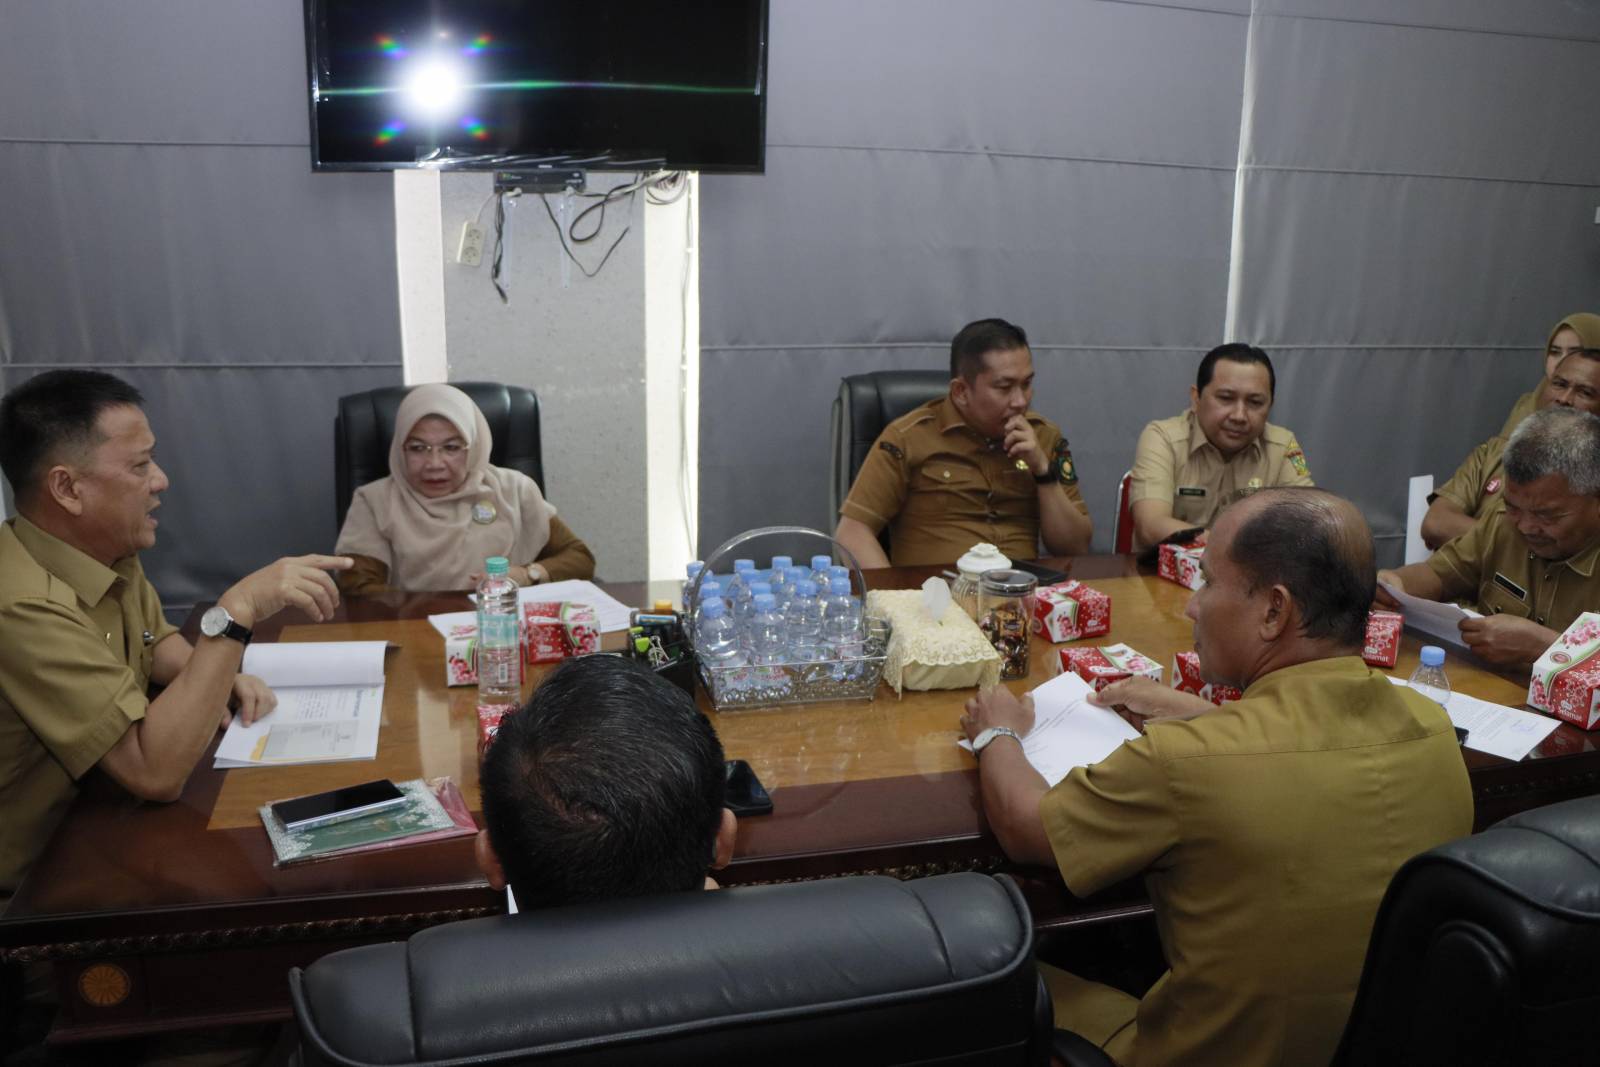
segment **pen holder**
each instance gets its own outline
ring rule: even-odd
[[[882,676],[892,627],[887,619],[864,617],[860,653],[824,660],[754,665],[746,663],[731,666],[709,665],[697,656],[698,674],[714,708],[719,712],[752,707],[765,707],[873,699]],[[699,590],[708,576],[731,573],[734,559],[742,555],[758,558],[755,548],[777,546],[779,550],[801,544],[814,546],[818,554],[825,550],[832,558],[843,558],[851,571],[852,589],[865,601],[865,580],[855,558],[844,546],[820,531],[798,526],[775,526],[752,529],[728,539],[706,558],[703,570],[685,590],[686,624],[693,646],[699,620]]]

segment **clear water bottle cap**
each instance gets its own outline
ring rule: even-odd
[[[776,599],[774,595],[769,592],[758,592],[754,598],[754,605],[757,612],[761,613],[776,611]]]
[[[489,576],[504,576],[508,574],[509,566],[507,558],[502,556],[494,556],[486,558],[485,565],[485,573]]]
[[[701,583],[698,595],[701,599],[711,599],[720,597],[722,593],[722,587],[720,582],[714,579],[708,578]]]
[[[785,555],[772,556],[771,565],[773,572],[785,571],[794,564],[791,556]]]
[[[704,600],[700,607],[701,614],[704,618],[713,619],[723,617],[726,613],[726,605],[720,597]]]
[[[787,575],[790,581],[795,582],[808,578],[810,573],[806,568],[799,566],[794,566],[788,569]]]
[[[817,593],[817,586],[815,582],[808,579],[801,579],[796,584],[795,595],[802,597],[814,597]]]
[[[704,562],[696,560],[688,563],[686,567],[687,575],[690,579],[695,578],[704,568]]]
[[[758,581],[750,584],[748,588],[753,596],[758,597],[764,594],[772,594],[771,583]]]
[[[834,565],[829,567],[827,571],[830,581],[839,578],[849,579],[850,575],[850,569],[842,565]]]
[[[828,555],[814,555],[811,559],[811,567],[813,571],[820,570],[825,571],[832,563],[832,557]]]
[[[734,570],[736,574],[749,570],[755,570],[755,561],[752,559],[746,559],[743,558],[734,560]]]
[[[1441,667],[1445,660],[1445,653],[1442,647],[1428,645],[1421,649],[1420,658],[1422,665],[1430,667]]]

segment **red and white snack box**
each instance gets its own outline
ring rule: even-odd
[[[1109,646],[1065,648],[1058,650],[1060,672],[1074,672],[1098,692],[1113,683],[1135,676],[1147,677],[1159,683],[1162,675],[1161,665],[1123,644]]]
[[[458,625],[451,627],[445,638],[445,660],[448,686],[476,685],[477,681],[477,666],[476,659],[477,631],[475,625]]]
[[[1362,658],[1369,666],[1391,668],[1395,667],[1403,628],[1403,616],[1398,612],[1379,610],[1369,611]]]
[[[1528,698],[1530,705],[1587,730],[1600,729],[1600,613],[1585,612],[1581,614],[1535,663],[1532,669]]]
[[[1204,545],[1191,543],[1182,545],[1162,544],[1158,550],[1158,573],[1160,577],[1174,582],[1192,590],[1200,588],[1204,583],[1200,568],[1200,560],[1204,550]]]
[[[599,651],[600,631],[596,614],[590,605],[574,602],[530,602],[523,605],[522,628],[523,659],[528,664],[552,663],[571,656]]]
[[[1035,596],[1033,631],[1048,637],[1052,642],[1063,642],[1104,635],[1110,630],[1111,602],[1110,596],[1075,580],[1065,582],[1038,589]]]
[[[1197,695],[1217,705],[1241,699],[1243,691],[1231,686],[1217,685],[1205,682],[1200,672],[1198,654],[1193,651],[1179,651],[1174,657],[1171,682],[1173,689]]]
[[[515,710],[516,705],[501,704],[497,705],[481,705],[477,705],[478,738],[478,754],[481,759],[500,728],[501,721],[510,711]]]

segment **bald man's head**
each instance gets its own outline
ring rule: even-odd
[[[1219,539],[1230,560],[1244,572],[1252,589],[1284,585],[1298,608],[1302,637],[1358,648],[1364,645],[1367,614],[1376,586],[1373,541],[1363,515],[1352,503],[1325,490],[1306,487],[1264,489],[1230,508],[1219,522],[1210,543],[1215,548]]]

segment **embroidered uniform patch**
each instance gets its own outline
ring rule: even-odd
[[[1497,476],[1489,481],[1484,488],[1485,495],[1492,495],[1497,492],[1501,484],[1501,479]]]
[[[903,462],[905,458],[904,452],[897,446],[887,441],[879,441],[878,447],[892,456],[896,459]]]
[[[1068,441],[1064,436],[1057,443],[1052,451],[1051,470],[1057,481],[1065,485],[1072,485],[1077,483],[1078,479]]]
[[[1285,457],[1299,476],[1305,477],[1309,475],[1308,466],[1303,451],[1296,443],[1291,449],[1286,452]]]

